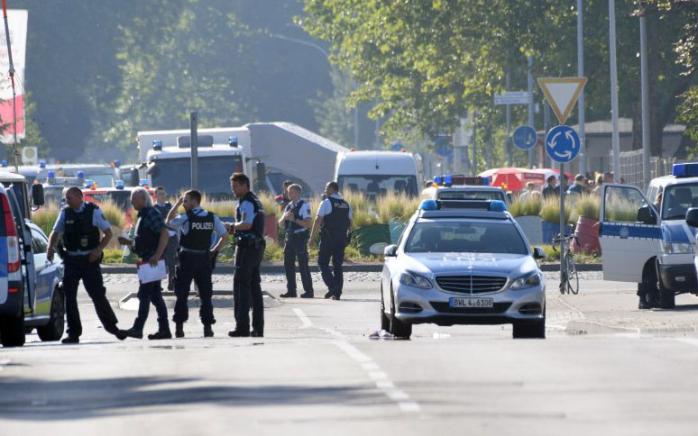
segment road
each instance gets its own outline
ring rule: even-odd
[[[548,273],[548,338],[544,340],[511,340],[511,326],[415,327],[412,341],[369,338],[378,328],[377,274],[351,274],[343,301],[266,299],[266,338],[230,339],[225,333],[234,326],[230,296],[216,297],[216,337],[204,340],[195,310],[185,330],[187,338],[155,342],[146,340],[117,341],[100,329],[89,301],[82,292],[81,307],[85,326],[81,344],[72,346],[40,342],[34,334],[23,349],[0,349],[0,436],[36,434],[109,435],[136,434],[159,435],[242,434],[269,435],[445,434],[542,435],[612,434],[617,435],[698,434],[698,416],[694,411],[698,395],[698,345],[697,298],[681,295],[677,311],[638,311],[632,284],[602,282],[597,272],[585,274],[580,295],[560,297]],[[132,276],[112,275],[107,278],[109,296],[114,305],[137,286]],[[285,291],[281,276],[265,277],[264,288],[273,297]],[[136,315],[130,302],[117,311],[122,328],[128,327]],[[215,290],[229,290],[232,285],[230,277],[216,276]],[[156,329],[153,312],[146,331]],[[317,295],[325,290],[317,284]]]

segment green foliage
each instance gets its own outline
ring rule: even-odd
[[[32,213],[32,222],[42,229],[46,235],[49,235],[58,216],[60,210],[56,204],[49,204],[45,206]]]
[[[514,217],[523,216],[536,216],[540,214],[543,206],[543,199],[539,196],[531,196],[522,200],[515,200],[509,207],[509,211]]]
[[[577,212],[578,216],[594,220],[599,220],[600,201],[598,195],[583,195],[581,198],[577,199],[575,206],[575,211]]]
[[[542,206],[540,213],[541,218],[546,222],[555,223],[560,223],[560,202],[559,198],[555,197],[551,197],[544,200]],[[565,203],[565,219],[568,224],[571,220],[571,215],[573,208],[568,196]]]

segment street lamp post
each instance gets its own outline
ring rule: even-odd
[[[609,0],[609,42],[610,64],[611,100],[612,143],[612,155],[613,169],[615,182],[619,181],[621,177],[620,168],[620,142],[618,122],[618,94],[617,71],[616,38],[615,0]]]

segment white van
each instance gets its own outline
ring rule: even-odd
[[[335,179],[338,183],[341,191],[345,189],[361,192],[372,198],[390,193],[403,194],[412,197],[418,197],[420,184],[417,160],[413,154],[406,152],[380,151],[353,151],[338,155],[335,170]]]

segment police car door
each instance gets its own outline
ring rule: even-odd
[[[610,184],[603,185],[601,202],[599,239],[602,250],[602,259],[604,280],[631,282],[641,283],[643,268],[648,260],[658,255],[660,249],[661,231],[658,223],[656,211],[646,199],[640,190],[632,186]],[[648,215],[653,216],[654,220],[648,218]]]

